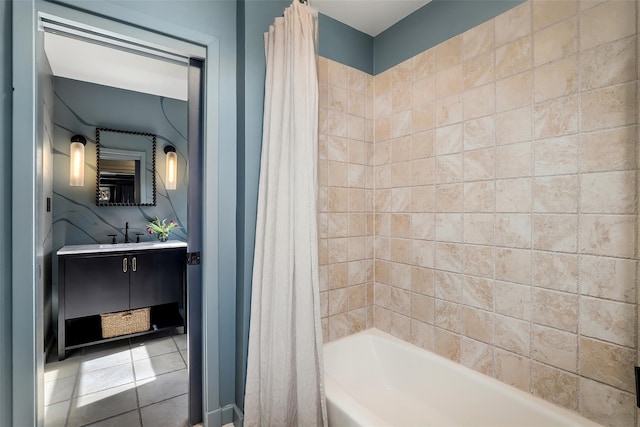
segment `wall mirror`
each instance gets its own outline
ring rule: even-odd
[[[103,128],[96,128],[97,177],[96,196],[96,206],[156,206],[156,175],[155,171],[156,157],[156,135],[148,133],[118,130]]]

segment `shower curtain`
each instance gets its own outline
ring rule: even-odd
[[[326,405],[324,395],[322,351],[322,330],[320,321],[317,224],[317,166],[318,90],[315,45],[316,41],[317,11],[294,0],[282,17],[278,17],[265,35],[266,71],[263,134],[253,274],[244,421],[246,426],[326,426]]]

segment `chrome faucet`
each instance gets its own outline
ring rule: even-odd
[[[129,243],[129,235],[128,237],[129,223],[127,222],[126,221],[125,228],[124,243]]]

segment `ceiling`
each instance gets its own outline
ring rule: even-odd
[[[45,51],[53,73],[56,76],[160,96],[187,101],[187,66],[176,62],[158,59],[70,37],[45,32]]]
[[[374,37],[423,6],[432,0],[310,0],[311,6],[318,9],[319,12]]]

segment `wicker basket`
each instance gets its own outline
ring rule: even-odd
[[[102,337],[107,338],[147,331],[150,327],[150,308],[144,308],[133,310],[113,313],[101,314]]]

